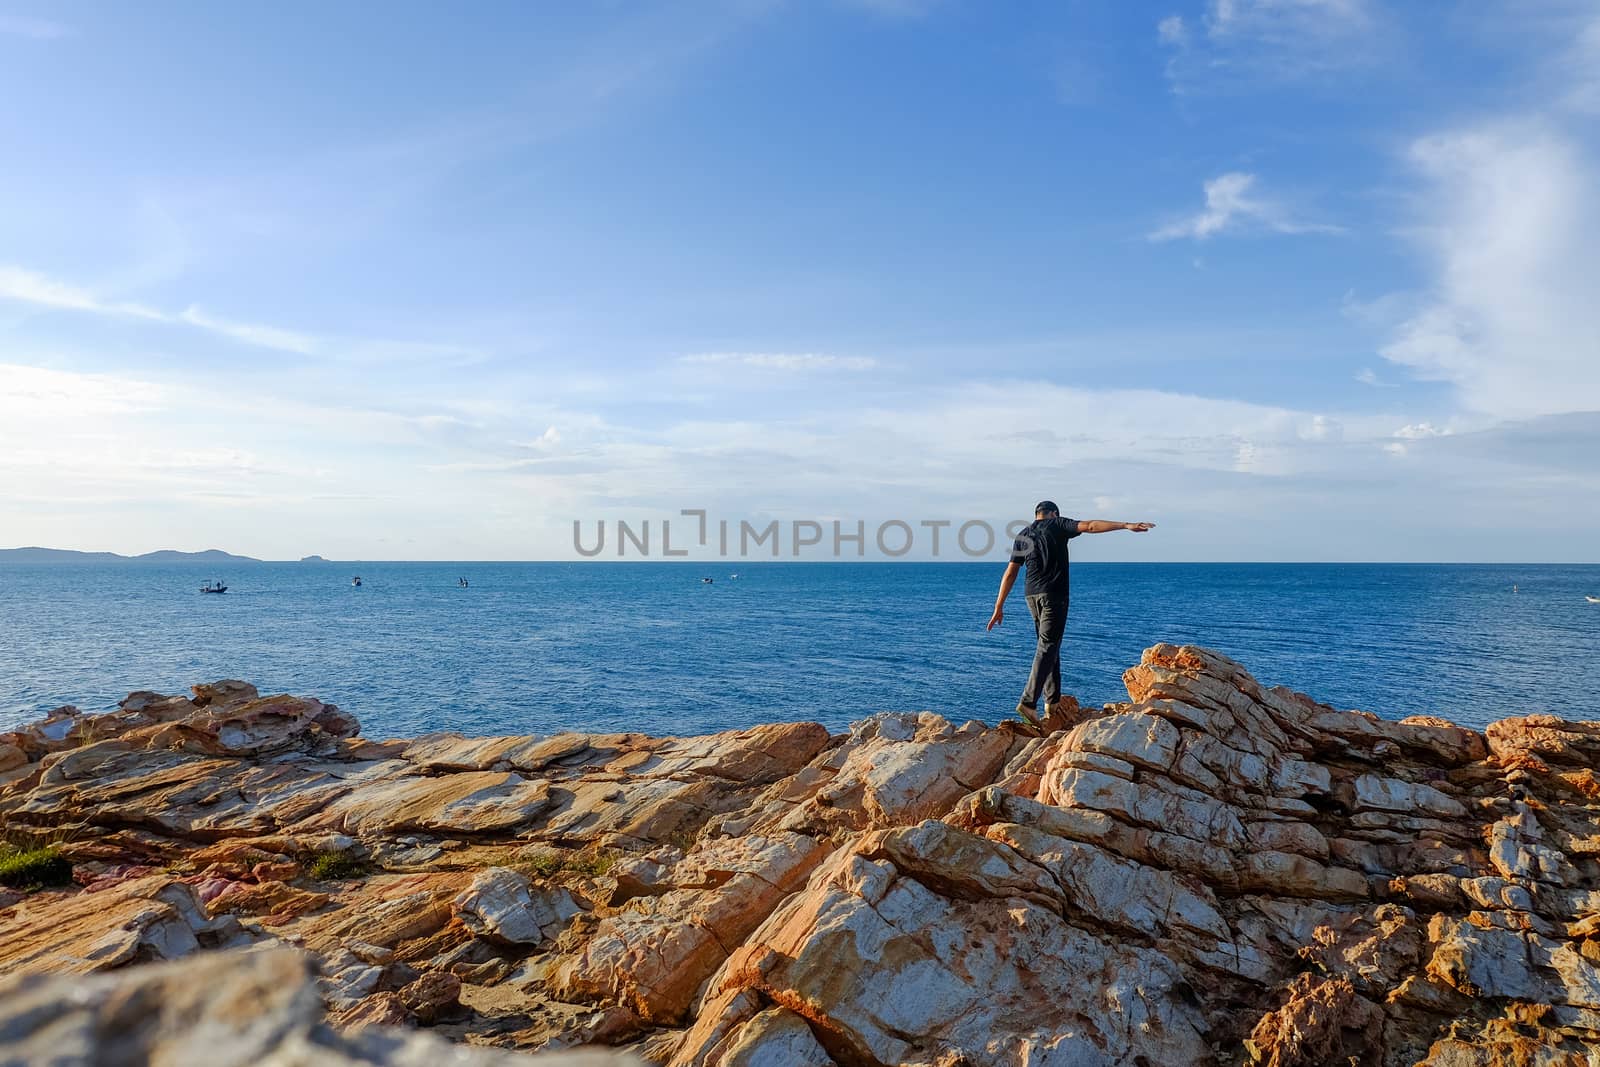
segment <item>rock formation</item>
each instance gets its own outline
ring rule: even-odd
[[[291,948],[201,953],[184,962],[155,964],[84,978],[29,974],[0,979],[0,1061],[8,1064],[117,1065],[142,1064],[220,1067],[367,1067],[371,1065],[445,1067],[625,1067],[637,1061],[605,1052],[576,1052],[534,1056],[467,1048],[423,1032],[371,1027],[338,1031],[326,1024],[311,959]]]
[[[385,1062],[381,1049],[432,1038],[519,1051],[610,1045],[646,1063],[676,1067],[1198,1065],[1580,1066],[1600,1059],[1600,725],[1536,716],[1497,722],[1481,734],[1432,717],[1389,721],[1259,685],[1239,664],[1205,649],[1156,645],[1125,676],[1130,702],[1080,710],[1077,725],[1039,738],[921,713],[881,713],[834,737],[816,723],[775,724],[695,739],[608,735],[362,741],[351,716],[314,700],[260,695],[240,681],[197,686],[191,698],[137,692],[106,716],[63,711],[0,739],[0,821],[12,845],[52,845],[73,863],[74,887],[0,893],[0,975],[79,975],[0,979],[0,1058],[38,1038],[27,1022],[73,989],[71,1032],[87,1042],[124,1024],[171,1050],[161,1011],[128,1019],[125,1005],[188,997],[171,1018],[203,1016],[242,1041],[296,1042],[281,1062],[318,1062],[302,1050],[338,1049],[344,1063]],[[261,1032],[249,1029],[228,983],[263,983]],[[321,1000],[305,992],[309,958]]]

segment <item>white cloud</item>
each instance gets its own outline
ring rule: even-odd
[[[1212,0],[1207,22],[1208,33],[1214,37],[1249,35],[1263,39],[1284,41],[1312,37],[1341,36],[1369,28],[1374,22],[1370,4],[1364,0]]]
[[[1570,43],[1550,65],[1555,76],[1563,81],[1561,89],[1561,102],[1566,108],[1589,115],[1600,115],[1600,12],[1596,12],[1576,24],[1565,27],[1570,36]]]
[[[870,357],[855,357],[802,353],[745,353],[719,352],[694,354],[682,357],[681,362],[689,364],[710,365],[736,365],[769,370],[793,372],[836,370],[858,371],[872,369],[878,362]]]
[[[1448,436],[1452,431],[1447,428],[1439,428],[1428,422],[1404,425],[1393,433],[1395,437],[1406,440],[1417,440],[1440,436]]]
[[[1344,433],[1343,424],[1337,420],[1325,415],[1319,414],[1312,417],[1309,425],[1303,427],[1300,432],[1302,439],[1312,441],[1338,441],[1343,439]]]
[[[194,305],[180,313],[172,314],[143,304],[105,299],[85,288],[12,265],[0,265],[0,299],[51,309],[193,326],[251,346],[307,354],[319,348],[319,341],[304,334],[265,325],[237,322],[205,314]]]
[[[874,404],[854,394],[793,392],[780,417],[729,406],[737,414],[650,427],[578,411],[532,409],[515,403],[465,419],[449,410],[382,410],[383,395],[362,398],[368,409],[311,404],[281,392],[242,392],[218,409],[202,403],[200,389],[122,377],[0,365],[0,524],[15,541],[130,550],[171,546],[175,537],[281,559],[316,551],[337,557],[570,558],[571,519],[675,513],[681,507],[709,507],[729,516],[1007,517],[1044,494],[1116,518],[1151,518],[1181,536],[1159,554],[1193,558],[1275,558],[1274,553],[1395,555],[1378,534],[1359,545],[1305,534],[1354,509],[1382,506],[1423,531],[1453,520],[1449,500],[1510,492],[1540,463],[1579,488],[1596,478],[1578,455],[1600,431],[1543,422],[1524,431],[1515,450],[1502,437],[1452,431],[1459,423],[1298,409],[1150,389],[1100,390],[1011,381],[975,381],[953,386],[906,386]],[[86,520],[112,507],[117,515],[114,537]],[[261,523],[265,509],[306,516],[296,524]],[[1374,469],[1388,451],[1406,456],[1392,471]],[[382,541],[397,528],[407,530],[405,547]],[[1017,418],[1022,393],[1033,416]]]
[[[1227,172],[1204,183],[1205,208],[1195,215],[1159,228],[1148,235],[1151,241],[1164,241],[1181,238],[1203,240],[1225,232],[1243,230],[1264,230],[1282,234],[1337,233],[1341,230],[1335,226],[1296,220],[1282,205],[1254,194],[1257,178],[1253,173]]]
[[[160,385],[116,375],[78,373],[17,364],[0,364],[0,423],[15,427],[25,419],[45,423],[67,420],[100,419],[161,411],[170,405],[171,391]]]
[[[1395,330],[1381,354],[1421,378],[1453,383],[1461,403],[1471,410],[1508,417],[1600,409],[1600,306],[1594,288],[1600,270],[1600,170],[1576,140],[1545,120],[1492,123],[1417,140],[1408,154],[1423,183],[1417,199],[1418,223],[1409,233],[1422,252],[1433,280],[1424,305]]]
[[[264,325],[236,322],[205,314],[197,306],[191,306],[178,316],[181,321],[219,334],[252,346],[306,354],[310,354],[318,350],[319,344],[316,339],[302,333]]]
[[[71,35],[73,31],[69,26],[51,20],[27,16],[11,15],[0,15],[0,33],[40,40],[49,40],[61,38]]]
[[[540,452],[549,451],[558,447],[562,441],[562,437],[557,427],[552,425],[547,427],[545,431],[536,438],[511,442],[516,447]]]
[[[1449,427],[1439,427],[1425,421],[1403,426],[1393,432],[1393,440],[1383,445],[1383,450],[1391,455],[1404,456],[1410,453],[1412,443],[1438,438],[1453,436],[1454,430]]]
[[[1234,89],[1265,83],[1286,83],[1318,78],[1335,71],[1371,65],[1389,50],[1374,6],[1366,0],[1213,0],[1201,21],[1204,33],[1193,33],[1174,15],[1158,24],[1159,39],[1172,53],[1165,72],[1175,92],[1183,94],[1201,90]]]
[[[158,311],[140,304],[102,300],[85,289],[16,266],[0,265],[0,298],[47,308],[166,321],[168,317]]]

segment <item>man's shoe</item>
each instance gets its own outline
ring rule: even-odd
[[[1042,735],[1043,727],[1036,708],[1019,702],[1016,709],[1017,714],[1025,726],[1031,729],[1035,734]]]
[[[1046,705],[1044,720],[1041,725],[1044,732],[1051,733],[1067,729],[1075,725],[1083,719],[1083,712],[1077,700],[1073,696],[1063,695],[1056,703]]]

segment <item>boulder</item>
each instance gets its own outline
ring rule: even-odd
[[[512,870],[496,867],[477,872],[471,885],[453,900],[452,907],[457,918],[474,933],[491,941],[508,946],[536,946],[558,934],[567,921],[582,910],[568,891],[559,887],[533,888],[526,877]]]

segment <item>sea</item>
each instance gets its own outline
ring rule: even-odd
[[[999,629],[985,632],[1002,567],[991,563],[724,563],[242,563],[215,573],[192,564],[62,563],[0,565],[0,731],[27,722],[64,703],[103,712],[132,690],[182,692],[197,682],[229,677],[337,704],[355,715],[371,738],[456,730],[467,734],[545,734],[565,730],[691,735],[784,720],[818,720],[834,730],[884,710],[930,710],[955,720],[998,721],[1013,710],[1032,657],[1033,628],[1019,588]],[[1429,713],[1478,727],[1498,718],[1539,712],[1600,720],[1600,672],[1594,665],[1600,626],[1600,565],[1143,564],[1074,563],[1063,686],[1086,704],[1126,699],[1120,676],[1154,642],[1196,643],[1237,658],[1264,683],[1287,685],[1328,704],[1395,717]],[[213,577],[228,583],[225,595],[203,595],[198,587]]]

